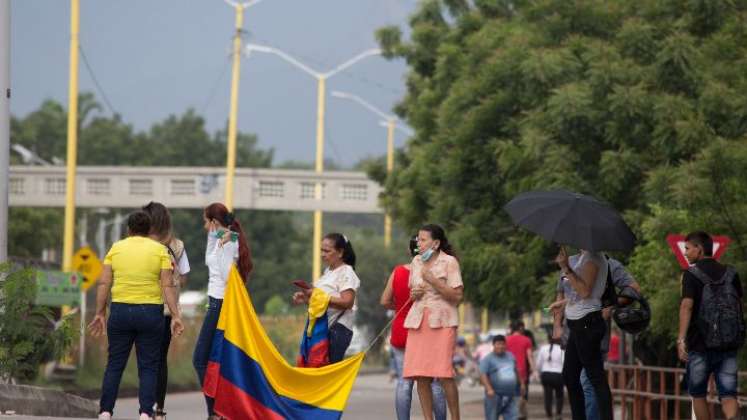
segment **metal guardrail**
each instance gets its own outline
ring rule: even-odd
[[[637,365],[607,364],[608,378],[614,401],[621,405],[622,420],[661,419],[691,419],[691,399],[681,384],[685,373],[685,368],[677,368]],[[709,382],[708,401],[712,419],[718,411],[718,400],[716,393],[714,381],[712,377]],[[744,410],[747,406],[747,395],[741,394],[737,397],[740,408],[740,419],[745,417]],[[738,372],[740,380],[747,378],[747,372]]]

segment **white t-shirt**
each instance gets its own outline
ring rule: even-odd
[[[581,271],[582,267],[588,262],[595,264],[598,268],[596,279],[589,298],[582,298],[570,285],[570,281],[566,278],[562,279],[564,287],[567,286],[565,313],[566,318],[570,320],[578,320],[590,313],[601,310],[601,298],[606,287],[608,268],[607,261],[602,253],[583,252],[577,262],[570,268],[578,275]]]
[[[562,373],[564,356],[564,352],[559,344],[553,344],[551,353],[550,348],[550,344],[545,344],[540,349],[536,357],[536,368],[540,373],[547,372]]]
[[[322,276],[315,282],[314,286],[319,288],[333,297],[340,297],[342,292],[346,290],[350,290],[357,291],[360,285],[360,280],[351,265],[344,264],[331,271],[328,267]],[[327,311],[328,320],[330,327],[334,322],[338,322],[352,331],[355,319],[355,314],[357,310],[357,292],[352,309],[345,310],[343,315],[339,315],[342,310],[330,307]]]
[[[181,256],[177,262],[177,270],[181,275],[185,275],[189,273],[191,269],[189,263],[187,254],[186,249],[184,249]]]
[[[223,299],[224,297],[227,280],[231,267],[238,259],[238,241],[229,241],[224,243],[215,236],[215,232],[208,233],[205,261],[208,268],[209,275],[208,284],[208,296],[218,299]]]

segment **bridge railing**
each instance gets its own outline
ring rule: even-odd
[[[76,178],[76,205],[80,207],[113,207],[130,208],[139,206],[150,201],[159,201],[173,208],[201,208],[212,202],[223,200],[225,176],[223,168],[199,167],[173,167],[79,166]],[[321,174],[306,170],[237,168],[236,172],[234,196],[234,207],[250,209],[304,211],[321,210],[327,212],[366,213],[379,213],[378,197],[382,187],[361,172],[343,171],[332,171]],[[64,205],[66,183],[64,167],[10,166],[10,202],[12,206],[47,207],[59,207]],[[322,184],[322,200],[317,200],[314,194],[317,181]]]
[[[639,365],[607,364],[608,378],[614,401],[621,406],[621,420],[662,419],[691,419],[691,401],[683,381],[685,374],[685,368],[675,368]],[[718,400],[713,377],[709,382],[708,400],[712,418],[716,418],[714,414],[719,413]],[[744,418],[747,405],[747,395],[741,394],[737,398],[740,406],[740,418]],[[747,372],[738,372],[740,382],[747,378]]]

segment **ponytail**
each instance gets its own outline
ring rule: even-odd
[[[233,213],[229,211],[222,203],[214,203],[207,206],[204,212],[206,218],[218,221],[221,225],[238,234],[238,254],[237,268],[243,280],[246,282],[253,268],[251,253],[247,238],[240,223]]]
[[[237,219],[234,219],[232,223],[229,227],[231,231],[238,233],[238,249],[239,257],[237,263],[238,269],[242,279],[246,282],[253,268],[253,262],[251,256],[251,251],[245,234],[240,223]]]
[[[338,233],[331,233],[324,236],[324,239],[328,239],[334,243],[334,249],[342,251],[342,259],[345,264],[349,265],[354,268],[356,261],[356,256],[352,244],[344,234]]]
[[[553,347],[555,343],[552,340],[550,343],[548,358],[547,360],[550,361],[552,360],[552,355]]]

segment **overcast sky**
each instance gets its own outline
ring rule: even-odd
[[[190,107],[205,116],[210,132],[226,125],[229,107],[231,38],[233,33],[234,11],[222,0],[81,0],[80,43],[94,73],[115,111],[140,131],[172,114],[181,114]],[[248,42],[270,45],[282,50],[320,71],[326,71],[367,49],[377,47],[373,33],[380,26],[395,24],[404,26],[417,4],[416,0],[264,0],[245,11],[245,28],[248,32]],[[313,161],[316,117],[316,80],[273,55],[257,54],[242,60],[238,126],[241,131],[257,133],[261,147],[275,149],[276,163],[288,160]],[[69,20],[69,0],[11,0],[12,48],[11,76],[13,92],[10,111],[16,116],[22,116],[36,109],[47,98],[67,103]],[[326,156],[348,167],[364,157],[385,154],[385,129],[379,126],[377,116],[354,103],[327,95]],[[339,90],[357,94],[388,113],[404,93],[405,63],[374,57],[361,62],[327,81],[328,92]],[[104,103],[82,59],[80,65],[80,90],[93,92]],[[401,146],[406,139],[398,132],[395,145]]]

